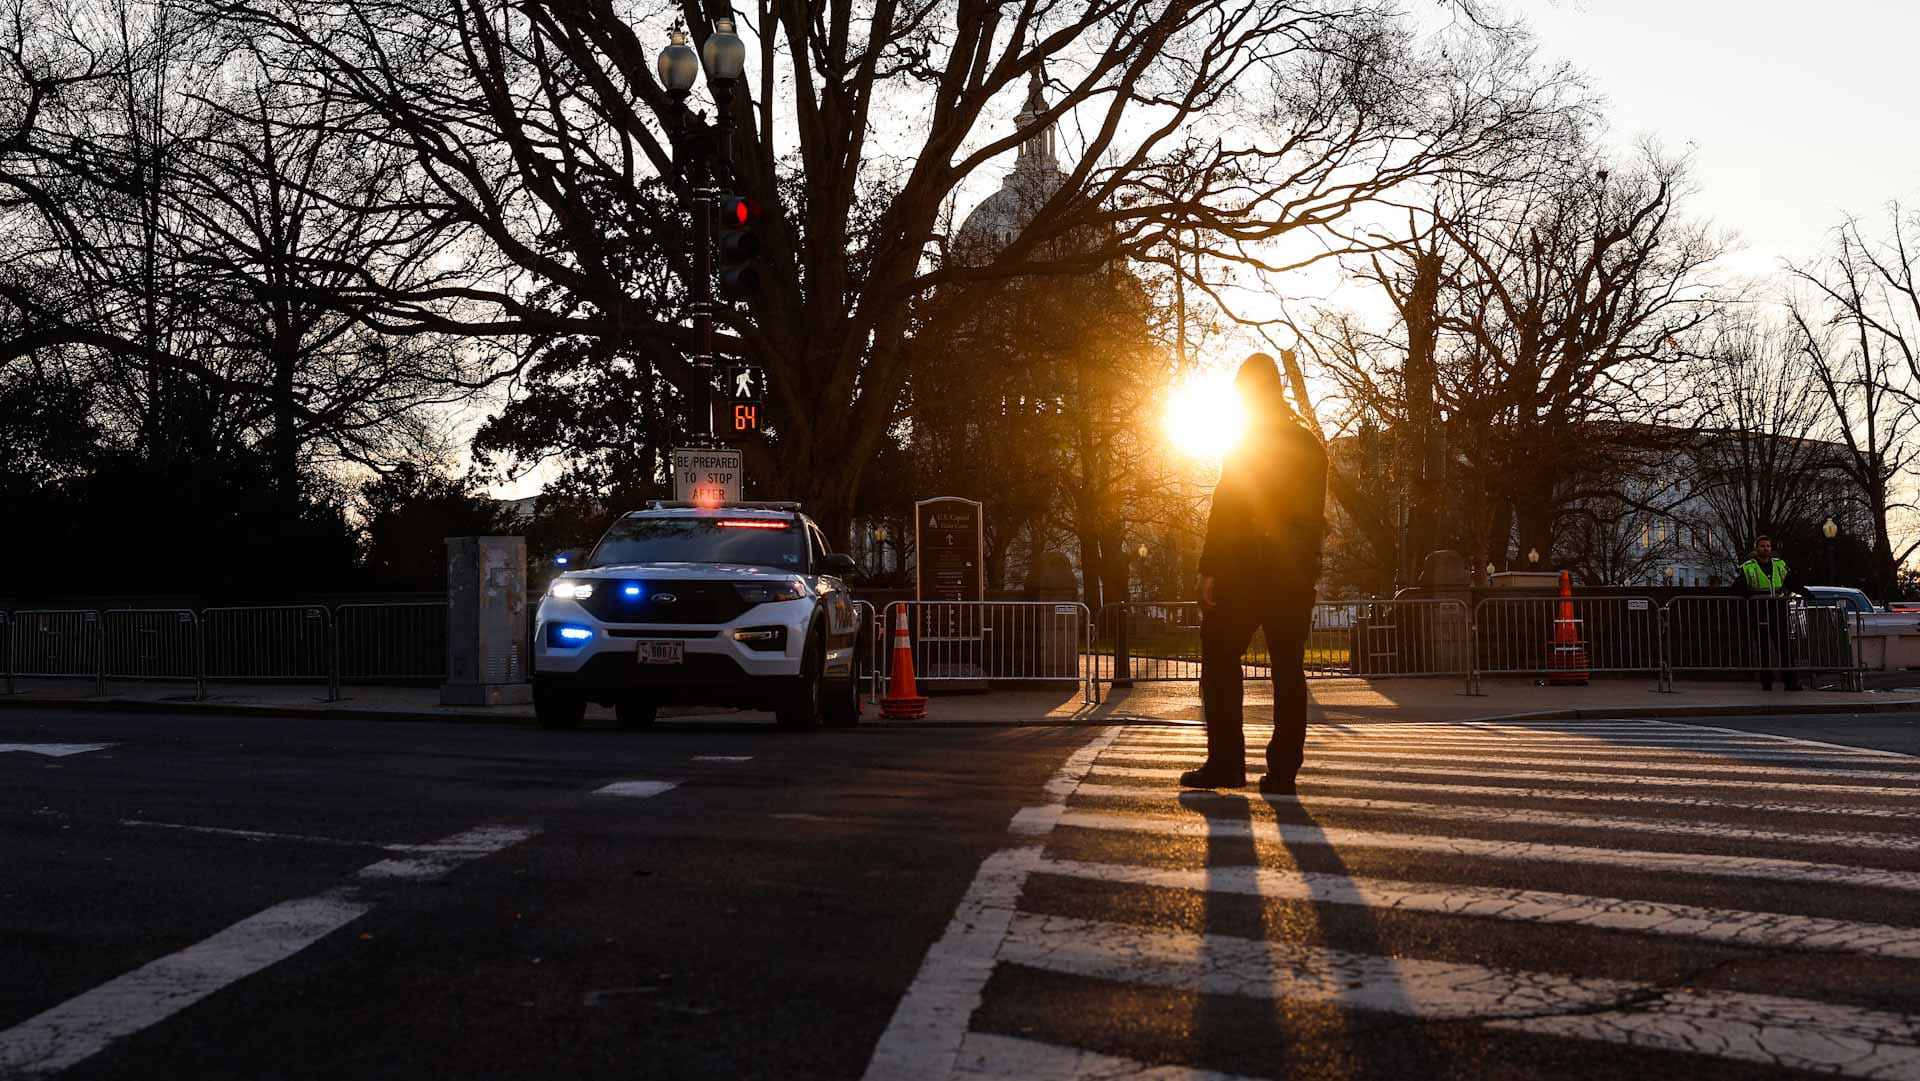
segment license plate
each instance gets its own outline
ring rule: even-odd
[[[684,642],[676,640],[665,641],[642,641],[637,644],[637,661],[642,664],[678,664],[684,662]]]

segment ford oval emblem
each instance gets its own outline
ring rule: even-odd
[[[677,599],[676,595],[669,593],[660,593],[655,595],[654,599],[656,603],[665,604],[675,603]]]

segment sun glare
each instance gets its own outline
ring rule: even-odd
[[[1224,457],[1239,441],[1246,423],[1244,409],[1230,379],[1224,376],[1194,378],[1175,388],[1169,398],[1164,421],[1166,431],[1173,445],[1183,453],[1205,460],[1216,460]]]

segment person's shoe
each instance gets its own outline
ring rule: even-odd
[[[1206,765],[1196,769],[1187,771],[1181,775],[1180,782],[1182,787],[1203,789],[1234,788],[1244,787],[1246,780],[1244,772],[1232,772]]]
[[[1264,795],[1297,796],[1297,785],[1294,778],[1281,776],[1273,773],[1268,773],[1261,778],[1259,784],[1259,791]]]

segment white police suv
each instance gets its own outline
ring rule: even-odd
[[[858,722],[861,626],[843,576],[855,567],[851,557],[831,552],[819,528],[792,503],[727,503],[714,506],[658,502],[616,520],[590,553],[566,552],[555,559],[562,571],[538,606],[533,655],[533,689],[537,719],[545,727],[577,727],[589,701],[613,706],[623,727],[646,727],[662,704],[702,704],[773,710],[781,727],[849,726]]]

